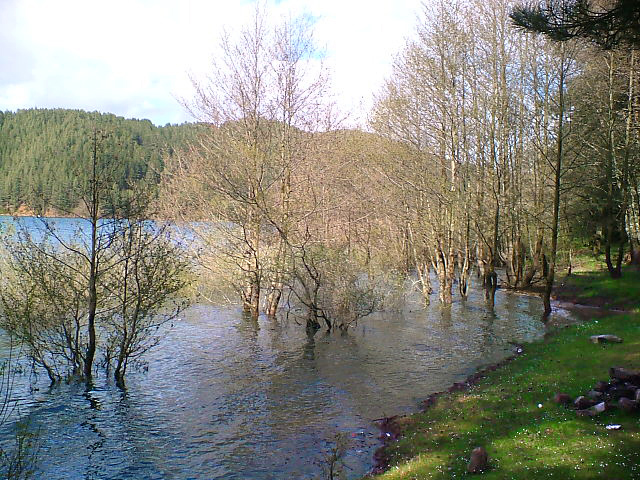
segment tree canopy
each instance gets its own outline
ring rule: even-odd
[[[595,43],[605,49],[610,49],[620,45],[640,46],[640,2],[633,0],[543,0],[539,2],[518,4],[513,10],[510,16],[515,25],[527,30],[544,34],[554,40],[563,41],[575,38],[583,38]]]

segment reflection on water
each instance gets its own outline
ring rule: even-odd
[[[319,478],[324,453],[337,432],[345,432],[351,441],[347,459],[349,478],[357,478],[371,467],[372,452],[379,445],[373,418],[413,411],[426,396],[466,377],[477,368],[502,359],[513,351],[513,342],[528,342],[542,337],[544,330],[540,322],[541,302],[536,298],[497,293],[495,310],[486,309],[482,295],[472,292],[469,300],[444,308],[436,303],[424,310],[417,300],[407,302],[403,312],[380,314],[364,320],[348,334],[319,332],[309,339],[303,327],[287,321],[275,322],[262,317],[257,323],[242,318],[240,311],[196,304],[169,330],[160,346],[147,354],[148,371],[131,371],[127,392],[121,392],[109,381],[101,379],[95,389],[85,393],[83,385],[62,385],[49,389],[44,378],[37,379],[36,391],[28,389],[30,374],[18,375],[16,393],[20,401],[19,414],[29,418],[42,436],[39,479],[244,479]],[[8,438],[8,427],[3,427],[2,438]]]

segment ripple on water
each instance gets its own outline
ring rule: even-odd
[[[442,390],[479,368],[512,354],[512,342],[522,343],[540,338],[545,331],[539,321],[540,299],[497,293],[495,309],[488,311],[480,294],[445,309],[436,304],[425,309],[410,303],[402,314],[381,313],[363,321],[348,334],[319,332],[311,339],[296,323],[275,323],[265,319],[247,323],[236,310],[195,304],[167,333],[160,346],[147,354],[148,371],[130,371],[126,394],[104,379],[99,379],[97,388],[85,393],[82,385],[64,384],[49,390],[43,377],[36,382],[37,391],[29,390],[30,375],[18,375],[15,392],[20,404],[17,415],[28,418],[41,437],[39,477],[54,480],[105,479],[242,479],[314,478],[319,474],[323,455],[338,432],[346,433],[351,442],[347,458],[350,478],[358,478],[370,467],[371,455],[378,442],[373,418],[416,410],[418,403],[432,392]],[[4,426],[0,433],[7,442],[9,429]]]

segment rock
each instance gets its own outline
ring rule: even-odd
[[[638,402],[625,397],[623,397],[618,400],[618,405],[620,409],[628,413],[630,413],[634,412],[639,409],[638,408]]]
[[[634,398],[636,394],[636,389],[632,388],[622,385],[617,385],[612,387],[611,387],[607,393],[612,399],[617,400],[623,397],[630,398],[628,399]]]
[[[472,452],[467,468],[468,473],[478,473],[482,472],[486,470],[488,466],[488,455],[486,451],[483,447],[476,447]]]
[[[601,402],[591,408],[596,413],[601,413],[608,409],[606,405],[605,402]]]
[[[640,386],[634,384],[628,383],[624,385],[629,389],[630,389],[632,393],[629,397],[630,399],[637,400],[636,396],[640,395],[638,392],[640,390]]]
[[[568,404],[572,403],[571,397],[568,394],[564,393],[556,393],[554,397],[553,401],[558,404]]]
[[[598,381],[593,388],[593,390],[600,392],[606,392],[608,389],[610,385],[606,382],[602,381]]]
[[[591,390],[585,395],[589,398],[593,400],[602,400],[604,396],[604,393],[599,391],[593,390]]]
[[[604,334],[600,335],[595,335],[590,337],[591,342],[594,343],[621,343],[624,341],[619,337],[614,335],[608,334]]]
[[[624,382],[629,382],[640,386],[640,372],[628,370],[624,368],[620,367],[613,367],[609,369],[609,374],[612,379],[616,379],[620,380]]]
[[[574,405],[578,410],[582,410],[587,409],[595,405],[597,402],[591,399],[589,399],[584,396],[580,396],[574,401]]]
[[[615,378],[611,378],[610,382],[609,383],[609,387],[607,388],[611,388],[611,387],[624,385],[625,382],[619,379]]]
[[[640,389],[637,389],[635,393],[635,401],[640,403]]]
[[[607,407],[604,401],[589,408],[577,410],[576,414],[579,416],[587,416],[592,417],[597,415],[607,410]]]

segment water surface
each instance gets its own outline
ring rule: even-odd
[[[85,393],[83,385],[69,384],[48,388],[45,376],[34,378],[27,371],[16,378],[15,393],[19,402],[17,413],[39,431],[41,440],[40,463],[36,478],[59,479],[304,479],[321,478],[323,460],[336,434],[340,433],[350,438],[347,456],[348,478],[357,478],[371,469],[373,451],[380,444],[373,419],[417,410],[420,401],[485,366],[512,354],[515,344],[541,339],[545,331],[539,320],[542,308],[540,299],[497,292],[495,310],[488,309],[481,294],[472,290],[470,298],[443,309],[437,302],[424,310],[417,299],[410,299],[401,311],[378,314],[364,320],[346,334],[319,332],[310,339],[295,321],[246,320],[237,309],[196,304],[168,329],[160,345],[145,356],[147,366],[129,373],[126,393],[119,390],[107,379],[99,378],[94,389]],[[7,440],[9,425],[4,427],[0,434]]]

